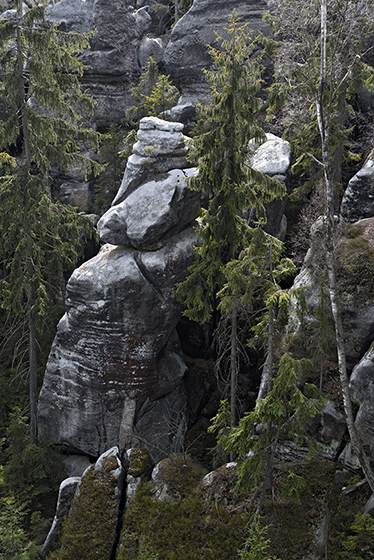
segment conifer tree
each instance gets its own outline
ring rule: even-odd
[[[77,57],[89,44],[89,35],[66,34],[45,19],[46,0],[27,2],[27,9],[21,0],[16,0],[14,13],[0,21],[0,97],[3,108],[0,121],[0,150],[3,154],[3,173],[0,179],[0,200],[2,211],[0,217],[0,229],[2,236],[0,251],[2,273],[1,288],[1,306],[6,312],[27,322],[29,335],[28,352],[30,400],[30,442],[36,443],[38,438],[36,415],[37,393],[37,333],[43,330],[43,322],[55,298],[62,298],[64,286],[63,267],[75,263],[81,249],[79,238],[83,231],[92,230],[89,222],[78,216],[75,210],[51,200],[49,173],[52,165],[69,166],[78,162],[89,172],[93,163],[82,156],[80,150],[84,143],[96,143],[96,133],[83,128],[79,111],[86,112],[92,108],[92,101],[81,89],[79,78],[83,72],[83,66]]]
[[[195,139],[193,149],[198,165],[199,175],[190,181],[190,188],[203,192],[208,201],[207,206],[201,210],[201,228],[197,231],[201,242],[195,249],[195,260],[185,281],[176,287],[176,296],[186,307],[185,316],[200,323],[209,320],[216,305],[216,295],[226,283],[225,268],[229,266],[250,243],[254,230],[243,217],[243,213],[250,208],[255,210],[259,225],[265,221],[265,204],[276,198],[280,198],[285,195],[284,185],[249,167],[248,145],[249,139],[263,140],[265,136],[257,122],[262,102],[259,93],[261,87],[263,66],[256,52],[256,41],[252,39],[246,25],[241,25],[235,13],[229,19],[229,27],[225,29],[227,35],[226,39],[218,37],[220,48],[209,47],[213,63],[212,69],[205,72],[211,91],[211,103],[201,108],[201,120],[203,128]],[[225,312],[230,314],[232,423],[235,424],[235,384],[237,356],[237,332],[238,300],[226,298]],[[232,274],[233,270],[226,269],[226,274]],[[231,302],[228,309],[227,301]]]

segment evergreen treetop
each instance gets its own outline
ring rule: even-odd
[[[258,220],[265,218],[264,204],[285,195],[284,185],[251,168],[248,153],[249,139],[262,140],[265,136],[257,121],[263,103],[259,94],[262,83],[263,66],[257,53],[257,43],[251,37],[246,25],[240,25],[235,13],[229,19],[229,27],[225,29],[227,38],[217,37],[221,48],[209,47],[213,63],[212,69],[205,72],[211,91],[211,103],[201,107],[201,129],[194,140],[193,151],[199,170],[198,175],[190,180],[189,187],[200,191],[207,197],[207,206],[201,210],[201,227],[198,231],[200,243],[195,250],[195,261],[189,270],[189,277],[176,288],[176,297],[186,305],[185,316],[198,321],[206,321],[211,315],[215,293],[224,284],[223,267],[237,257],[241,250],[247,246],[251,235],[251,229],[242,214],[249,208],[255,209]]]

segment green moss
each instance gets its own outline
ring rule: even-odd
[[[149,471],[152,465],[152,460],[148,450],[139,448],[132,448],[129,459],[130,462],[129,467],[128,474],[134,477],[139,477],[143,475],[148,471]]]
[[[326,503],[329,503],[331,494],[334,490],[334,476],[337,464],[318,458],[295,464],[285,464],[278,470],[275,488],[277,499],[272,502],[267,503],[264,509],[264,524],[269,526],[269,535],[271,543],[268,555],[275,555],[284,560],[301,560],[310,552],[316,530],[326,512]],[[291,502],[287,503],[282,496],[282,490],[287,481],[289,471],[304,478],[306,483],[300,494],[300,503]]]
[[[365,292],[365,298],[369,297],[373,298],[374,288],[374,248],[369,236],[371,229],[370,225],[365,227],[354,225],[344,231],[345,238],[341,239],[336,251],[338,264],[337,275],[338,281],[341,291],[350,294],[354,291]]]
[[[185,498],[197,486],[206,472],[199,464],[192,460],[189,455],[178,454],[163,460],[159,463],[157,481],[166,485],[168,494],[176,499]]]
[[[207,504],[196,489],[176,503],[159,503],[153,497],[150,483],[142,483],[139,487],[136,497],[126,513],[121,538],[120,552],[116,560],[134,560],[140,558],[144,547],[148,547],[163,560],[226,560],[232,557],[234,552],[245,542],[247,530],[246,526],[249,521],[249,513],[243,513],[231,514],[226,508],[212,504]]]
[[[110,558],[116,532],[118,513],[118,499],[115,494],[115,489],[117,485],[117,479],[109,472],[117,467],[117,461],[113,462],[109,456],[103,463],[103,470],[97,472],[92,465],[83,478],[79,490],[79,495],[74,501],[71,513],[63,525],[61,541],[61,549],[47,557],[52,560],[91,560],[99,558],[105,560]]]

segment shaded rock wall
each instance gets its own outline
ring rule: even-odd
[[[245,23],[250,22],[249,28],[256,33],[260,31],[267,33],[268,29],[262,19],[263,13],[268,4],[266,0],[232,0],[228,2],[224,0],[194,0],[192,7],[177,23],[172,31],[169,43],[166,48],[164,56],[164,63],[167,71],[180,88],[186,98],[190,96],[195,98],[203,92],[204,82],[202,70],[211,64],[208,45],[217,45],[216,33],[224,35],[224,29],[228,24],[228,18],[235,8],[238,17]]]

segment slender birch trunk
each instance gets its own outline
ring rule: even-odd
[[[334,323],[338,358],[339,373],[347,425],[352,445],[359,459],[362,469],[373,492],[374,490],[374,473],[357,432],[354,421],[347,369],[344,336],[336,277],[336,270],[334,244],[335,219],[334,221],[335,194],[336,190],[329,160],[329,128],[323,113],[323,98],[326,75],[326,51],[327,29],[327,11],[326,0],[321,0],[321,69],[320,84],[316,100],[316,105],[318,124],[321,139],[322,159],[326,189],[326,263],[328,275],[329,292]]]

